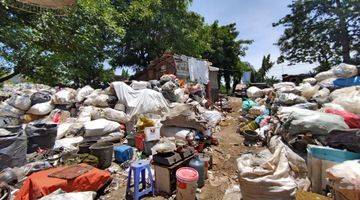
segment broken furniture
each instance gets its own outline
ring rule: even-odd
[[[169,195],[171,195],[176,189],[176,172],[179,168],[188,166],[188,165],[190,161],[194,156],[195,155],[192,155],[171,165],[166,165],[158,163],[153,159],[154,162],[152,163],[154,167],[155,175],[155,191],[158,193],[165,193]],[[155,154],[154,157],[155,159]]]

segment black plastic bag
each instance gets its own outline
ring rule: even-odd
[[[26,164],[26,160],[27,144],[26,135],[23,130],[21,126],[17,126],[13,127],[9,127],[1,128],[0,131],[0,171],[8,167],[12,168],[13,167],[18,167],[22,166]]]
[[[40,148],[43,149],[51,149],[54,147],[56,139],[57,133],[57,124],[36,123],[38,124],[28,124],[25,129],[26,134],[28,139],[27,152],[27,153],[31,153],[36,151],[36,150]]]
[[[345,130],[333,130],[329,132],[329,133],[326,137],[326,145],[327,145],[334,148],[343,149],[357,153],[360,153],[360,129],[349,129]]]
[[[35,105],[35,104],[47,102],[51,100],[51,93],[47,91],[39,91],[41,92],[36,92],[32,94],[30,98],[31,100],[31,106]]]

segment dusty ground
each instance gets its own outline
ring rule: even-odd
[[[236,132],[238,122],[236,120],[239,115],[238,111],[241,106],[241,100],[232,97],[230,100],[233,112],[228,114],[227,119],[221,123],[221,132],[215,135],[219,140],[219,146],[212,146],[213,152],[213,169],[210,170],[209,177],[206,181],[204,186],[198,195],[198,199],[211,200],[222,200],[225,192],[229,188],[237,184],[237,167],[236,160],[242,153],[249,152],[256,152],[263,148],[259,147],[247,147],[243,145],[243,137]],[[121,180],[117,187],[118,189],[111,192],[106,199],[117,200],[124,199],[125,185]],[[167,199],[159,196],[157,197],[151,197],[146,199],[158,200]]]

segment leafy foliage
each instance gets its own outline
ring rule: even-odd
[[[202,38],[204,34],[204,23],[202,17],[195,13],[187,11],[191,1],[187,0],[180,1],[176,0],[147,0],[148,10],[148,15],[144,15],[142,19],[135,15],[129,15],[129,19],[127,24],[125,24],[126,33],[124,37],[116,46],[114,58],[111,62],[113,66],[134,66],[136,70],[142,69],[148,65],[150,61],[160,56],[164,51],[172,51],[180,54],[184,54],[189,56],[200,57],[202,50],[206,48],[206,44]],[[132,5],[143,1],[133,1]]]
[[[257,71],[255,76],[256,76],[255,78],[257,82],[264,82],[266,79],[266,73],[273,67],[274,63],[275,62],[271,62],[270,55],[269,53],[268,55],[263,57],[262,64],[261,68]]]
[[[239,57],[245,55],[246,45],[252,41],[237,40],[238,34],[234,24],[219,26],[217,22],[210,26],[206,25],[202,17],[188,9],[192,1],[188,0],[134,0],[130,1],[90,0],[78,0],[76,6],[65,11],[65,16],[58,16],[53,13],[44,11],[36,14],[24,12],[7,6],[7,0],[0,0],[0,64],[0,75],[6,75],[0,78],[0,82],[18,74],[23,74],[30,81],[53,85],[65,85],[78,87],[88,84],[97,86],[112,80],[114,75],[114,70],[119,67],[132,67],[139,70],[148,66],[149,62],[167,51],[171,51],[189,56],[206,58],[222,69],[222,75],[226,81],[226,87],[230,89],[230,77],[234,77],[237,81],[241,77],[242,67]],[[110,64],[110,68],[103,65],[107,62]]]
[[[292,63],[301,62],[307,62],[312,63],[317,62],[322,66],[318,69],[324,70],[336,63],[343,62],[356,64],[360,63],[360,12],[360,6],[359,1],[347,0],[295,0],[289,6],[291,13],[287,15],[277,22],[272,25],[276,26],[283,25],[286,29],[278,41],[278,44],[282,53],[279,61],[287,60]]]
[[[237,39],[239,33],[236,29],[236,24],[234,23],[224,26],[220,26],[217,21],[208,27],[210,36],[210,49],[203,52],[203,58],[207,59],[213,63],[213,65],[220,68],[220,76],[224,76],[226,90],[229,91],[231,86],[230,84],[231,80],[231,77],[235,77],[239,80],[242,65],[240,61],[240,56],[244,56],[247,48],[246,44],[247,45],[253,42],[250,40],[241,40]]]

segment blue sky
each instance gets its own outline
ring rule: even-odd
[[[270,53],[273,61],[275,61],[280,54],[278,47],[274,44],[283,32],[284,28],[282,27],[272,27],[272,23],[276,22],[281,18],[290,12],[290,9],[286,6],[291,3],[291,0],[194,0],[190,10],[194,11],[200,14],[205,18],[205,22],[209,24],[216,20],[223,25],[236,22],[239,33],[239,38],[244,39],[250,39],[254,40],[253,44],[249,46],[249,50],[246,52],[247,54],[242,60],[250,62],[256,69],[260,67],[263,56]],[[281,74],[285,73],[290,74],[296,74],[309,72],[314,66],[307,64],[299,64],[292,66],[287,66],[285,63],[280,65],[276,65],[269,71],[268,76],[272,76],[281,77]]]

